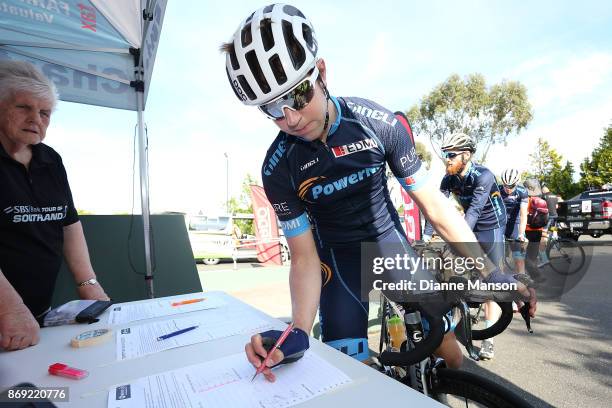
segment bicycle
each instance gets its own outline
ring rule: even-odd
[[[454,369],[447,368],[443,360],[435,357],[433,353],[442,342],[445,332],[445,328],[457,323],[455,330],[471,359],[478,361],[479,357],[471,341],[491,338],[503,332],[513,319],[512,302],[515,296],[500,292],[493,301],[497,303],[501,310],[501,314],[497,321],[488,328],[476,329],[472,327],[479,323],[483,302],[489,298],[485,296],[478,298],[478,292],[473,291],[462,295],[453,295],[450,299],[442,298],[440,293],[426,295],[438,299],[428,299],[422,302],[392,302],[381,293],[378,317],[368,321],[368,326],[381,325],[378,353],[370,349],[370,354],[376,354],[372,359],[374,368],[412,388],[440,402],[453,403],[458,398],[467,405],[469,400],[488,407],[512,408],[531,407],[515,394],[496,383],[476,374]],[[391,337],[388,332],[387,323],[393,314],[401,317],[406,329],[406,339],[398,349],[393,347]],[[434,249],[427,244],[417,243],[416,248],[423,256],[423,251],[432,251],[439,256],[444,256],[449,248],[445,245],[440,249]],[[530,306],[526,303],[520,310],[528,329],[532,333],[528,310]],[[320,328],[317,323],[313,329],[314,337],[319,338]],[[436,278],[440,281],[444,279],[445,271],[438,271]],[[429,328],[426,336],[423,329],[423,320],[427,321]],[[459,277],[451,277],[447,280],[466,280]],[[452,309],[452,318],[448,317],[446,311]]]
[[[568,276],[572,275],[579,271],[584,266],[586,258],[585,252],[582,246],[572,239],[559,237],[556,222],[553,222],[549,228],[547,234],[547,242],[545,252],[548,260],[539,264],[538,269],[548,265],[556,272],[561,275]]]

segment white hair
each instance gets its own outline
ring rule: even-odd
[[[0,102],[4,101],[11,97],[17,92],[27,92],[52,103],[52,107],[55,108],[59,96],[56,88],[53,82],[40,72],[33,64],[23,61],[16,61],[0,60]]]

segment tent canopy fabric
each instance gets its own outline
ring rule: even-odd
[[[144,85],[143,108],[145,104],[167,0],[123,0],[117,1],[97,0],[1,0],[0,5],[0,59],[27,60],[35,65],[57,85],[61,100],[129,110],[138,110],[137,85]]]

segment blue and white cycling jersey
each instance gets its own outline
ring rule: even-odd
[[[441,180],[440,189],[447,197],[453,192],[459,201],[465,212],[464,218],[472,230],[476,232],[481,231],[485,231],[505,227],[506,221],[506,210],[493,173],[485,167],[472,162],[468,171],[464,178],[457,175],[447,175]]]
[[[332,126],[325,144],[318,140],[311,142],[280,132],[268,151],[262,169],[262,177],[265,190],[287,237],[297,236],[313,226],[315,239],[319,247],[329,247],[357,245],[362,241],[379,237],[392,228],[397,227],[398,217],[389,195],[385,170],[387,164],[406,190],[415,190],[426,179],[427,173],[416,152],[410,128],[406,122],[398,120],[392,112],[371,101],[358,98],[332,98],[339,114]]]
[[[508,194],[503,187],[504,186],[499,186],[500,193],[503,201],[506,208],[507,220],[507,225],[512,226],[520,222],[520,206],[528,206],[528,192],[526,188],[522,186],[517,185],[512,193]]]

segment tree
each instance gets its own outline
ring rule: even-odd
[[[573,181],[574,168],[571,162],[565,160],[565,165],[562,165],[563,158],[547,141],[542,138],[538,138],[535,152],[529,155],[531,163],[531,167],[530,171],[523,179],[530,177],[534,177],[538,179],[541,185],[545,185],[554,193],[559,195],[564,198],[570,198],[581,192],[581,186]]]
[[[581,183],[584,189],[591,187],[601,188],[604,184],[612,183],[612,124],[607,127],[598,147],[593,151],[590,159],[586,158],[581,165]]]
[[[256,179],[248,173],[247,173],[242,183],[242,188],[239,197],[231,197],[229,201],[229,209],[231,214],[236,214],[240,213],[247,214],[253,214],[253,210],[250,193],[250,185],[258,184]],[[234,222],[240,229],[243,234],[253,235],[254,233],[253,223],[249,220],[238,219]]]
[[[418,141],[416,141],[416,145],[415,146],[417,154],[421,161],[425,163],[427,169],[429,169],[431,166],[432,157],[431,152],[428,151],[426,147],[422,142]]]
[[[525,86],[516,81],[503,81],[488,88],[482,74],[470,74],[462,80],[457,74],[453,74],[444,82],[437,86],[416,105],[411,107],[406,114],[416,134],[423,134],[429,138],[435,151],[445,137],[456,132],[463,132],[477,139],[480,161],[484,162],[490,146],[497,143],[505,143],[511,134],[518,134],[526,127],[533,117]]]

